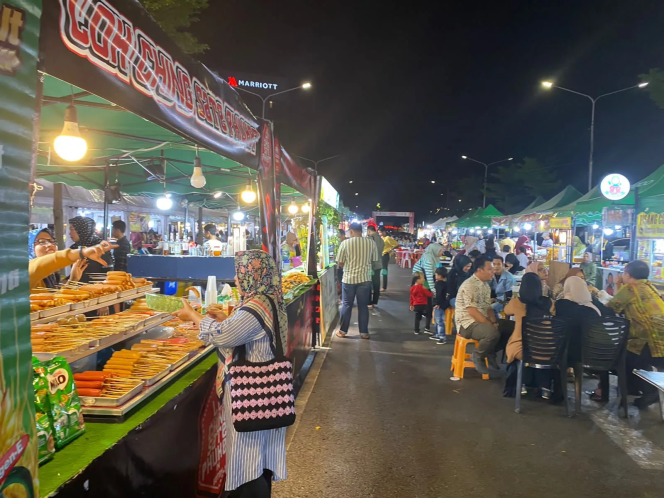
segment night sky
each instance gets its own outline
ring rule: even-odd
[[[544,91],[539,81],[553,78],[558,85],[595,96],[640,83],[637,76],[654,67],[664,67],[664,4],[660,1],[604,1],[402,2],[348,1],[326,2],[284,1],[272,2],[210,0],[211,5],[193,31],[212,48],[200,58],[213,70],[223,68],[284,77],[294,86],[309,80],[315,86],[310,92],[294,92],[275,104],[266,117],[275,120],[278,134],[289,153],[317,159],[343,153],[342,158],[321,164],[320,170],[339,191],[345,204],[367,216],[378,201],[386,210],[416,210],[418,221],[438,219],[429,211],[445,205],[448,185],[454,192],[454,180],[472,176],[481,185],[484,167],[460,160],[462,153],[487,163],[509,157],[553,158],[562,181],[586,193],[590,108],[590,100],[558,90]],[[595,183],[607,172],[621,172],[633,181],[639,180],[664,163],[664,110],[656,107],[645,90],[635,89],[598,101],[595,134]],[[460,204],[457,195],[449,205],[467,210],[482,201],[468,197]]]

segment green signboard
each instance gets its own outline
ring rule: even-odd
[[[30,333],[27,233],[29,221],[29,187],[32,153],[38,45],[42,4],[40,0],[0,0],[0,235],[0,345],[0,496],[19,496],[32,497],[38,495],[37,464],[37,446],[35,438],[35,419],[32,380]]]

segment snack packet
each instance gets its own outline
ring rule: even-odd
[[[49,385],[49,392],[50,412],[53,422],[55,442],[56,449],[60,449],[77,437],[84,433],[85,427],[79,397],[75,388],[73,374],[66,360],[62,357],[54,357],[46,366],[46,372]]]
[[[38,443],[38,462],[41,464],[51,459],[55,451],[55,445],[53,431],[53,425],[50,416],[48,390],[49,386],[44,365],[36,358],[32,357],[33,373],[33,383],[35,407],[36,427],[36,432]]]

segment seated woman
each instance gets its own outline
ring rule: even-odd
[[[578,277],[585,281],[586,279],[585,274],[581,268],[570,268],[568,272],[564,278],[557,284],[552,288],[551,295],[554,300],[559,300],[563,298],[564,290],[564,285],[567,279],[573,276]],[[589,285],[588,288],[593,298],[593,303],[601,310],[600,306],[597,306],[598,302],[597,298],[599,293],[598,289],[594,287]]]
[[[555,315],[555,305],[551,299],[542,295],[542,282],[537,273],[530,273],[524,274],[519,292],[519,296],[512,299],[506,306],[504,310],[505,314],[516,317],[514,331],[510,337],[506,349],[507,361],[511,364],[516,360],[522,360],[522,321],[524,317],[539,317]],[[550,370],[529,369],[533,379],[529,384],[540,389],[542,396],[548,399],[550,396],[551,374]],[[516,379],[514,367],[508,367],[508,377],[506,383],[506,391],[511,392],[512,386],[516,389]]]
[[[582,329],[583,320],[587,318],[591,318],[599,316],[603,314],[599,307],[593,303],[591,294],[584,280],[578,276],[571,276],[564,282],[563,298],[556,302],[557,316],[568,319],[569,335],[568,361],[570,366],[581,359]]]
[[[455,258],[452,264],[452,268],[449,272],[447,278],[448,297],[450,301],[450,305],[454,307],[458,290],[463,282],[470,277],[470,270],[472,266],[471,260],[467,255],[458,254]]]
[[[551,291],[546,281],[548,277],[548,273],[543,262],[532,262],[526,269],[526,274],[531,273],[535,273],[540,277],[542,289],[542,295],[548,297],[550,296]]]
[[[651,370],[654,366],[660,371],[664,370],[664,302],[652,284],[648,280],[650,273],[648,265],[642,261],[633,261],[625,266],[623,274],[616,279],[618,290],[617,294],[609,301],[608,306],[616,312],[623,313],[630,322],[630,335],[627,346],[627,371],[630,372],[634,369]],[[633,375],[628,375],[628,384],[630,392],[639,391],[644,394],[634,401],[635,407],[644,408],[658,401],[658,391],[655,387]]]
[[[505,258],[505,266],[508,271],[512,274],[517,274],[515,273],[525,270],[520,264],[515,254],[509,252]]]
[[[596,284],[597,268],[596,264],[592,260],[592,253],[585,252],[583,256],[583,261],[580,265],[580,268],[585,276],[585,279],[588,284],[594,287]]]
[[[106,264],[102,256],[118,246],[105,241],[91,247],[86,247],[79,249],[67,249],[56,252],[57,244],[49,229],[38,229],[30,232],[28,247],[30,260],[29,265],[30,288],[55,288],[59,283],[59,276],[56,272],[73,264],[71,279],[79,282],[82,274],[87,267],[87,260],[95,261],[104,267]]]

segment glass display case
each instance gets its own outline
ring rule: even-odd
[[[664,264],[664,239],[639,239],[638,244],[638,249],[637,258],[648,263],[651,269],[650,280],[657,283],[664,283],[664,275],[662,271]]]

